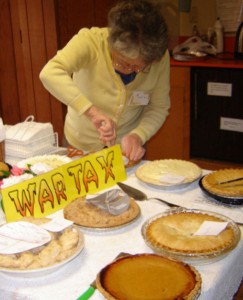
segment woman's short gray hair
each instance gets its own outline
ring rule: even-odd
[[[134,59],[140,57],[144,60],[144,62],[149,64],[155,61],[159,61],[166,51],[168,44],[168,35],[167,26],[161,12],[159,4],[146,0],[130,0],[119,2],[116,6],[111,9],[108,15],[109,36],[108,40],[110,47],[125,56]]]

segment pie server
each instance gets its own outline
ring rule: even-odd
[[[166,204],[170,207],[181,207],[181,206],[174,204],[171,203],[166,201],[166,200],[159,198],[151,198],[147,197],[147,195],[141,191],[135,188],[123,183],[119,182],[117,182],[117,184],[121,189],[122,190],[128,195],[138,201],[148,200],[153,199],[155,199],[162,202]]]

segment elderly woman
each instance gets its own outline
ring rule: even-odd
[[[110,10],[108,17],[108,28],[83,28],[69,41],[67,45],[54,56],[45,66],[40,74],[40,79],[47,90],[68,107],[67,112],[64,131],[67,142],[74,147],[90,152],[100,150],[106,145],[121,144],[123,154],[131,160],[136,161],[142,158],[145,153],[144,144],[159,130],[166,118],[170,106],[169,91],[169,55],[167,49],[167,27],[159,9],[155,4],[145,0],[132,0],[120,2]]]

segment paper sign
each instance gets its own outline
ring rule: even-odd
[[[221,130],[225,130],[239,132],[243,132],[243,119],[229,118],[221,117],[220,120],[220,128]]]
[[[207,87],[207,94],[213,96],[220,96],[231,97],[232,95],[232,84],[230,83],[226,83],[212,82],[208,82]]]
[[[195,235],[206,235],[215,236],[221,233],[227,226],[228,222],[218,222],[208,221],[204,221],[200,227],[194,234]]]
[[[89,193],[94,194],[100,191],[113,186],[118,182],[126,179],[126,173],[121,152],[120,144],[114,146],[78,159],[59,167],[47,173],[39,175],[16,185],[5,188],[1,191],[2,195],[2,202],[7,222],[19,220],[25,216],[44,217],[62,208],[75,199]]]

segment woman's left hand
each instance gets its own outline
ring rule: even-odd
[[[123,155],[125,155],[129,160],[133,161],[137,161],[141,159],[144,155],[145,153],[145,149],[142,145],[142,141],[140,137],[136,134],[128,134],[122,138],[121,145]]]

